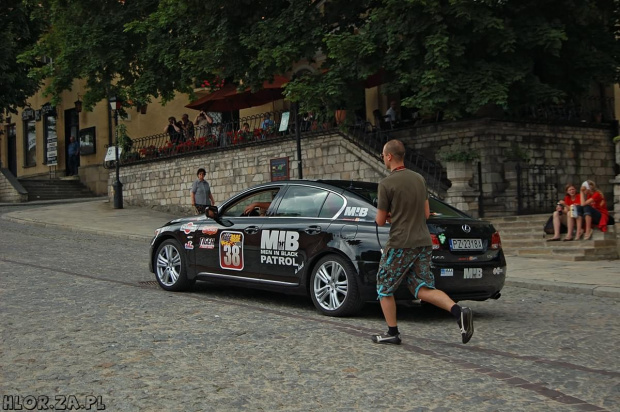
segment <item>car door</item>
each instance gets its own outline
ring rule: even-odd
[[[264,279],[283,284],[298,285],[305,270],[308,259],[326,248],[333,236],[328,230],[332,221],[331,217],[321,217],[320,213],[322,206],[330,192],[323,188],[305,184],[290,184],[278,203],[277,208],[270,213],[261,228],[260,253],[260,262],[259,269]]]
[[[196,265],[198,275],[202,277],[212,277],[245,280],[259,279],[262,275],[257,265],[260,259],[261,228],[266,218],[259,211],[252,209],[249,214],[244,212],[250,204],[257,202],[269,206],[263,209],[268,211],[271,206],[267,205],[276,198],[281,186],[274,186],[250,192],[223,204],[219,211],[221,217],[233,224],[229,227],[225,227],[208,218],[197,232]]]

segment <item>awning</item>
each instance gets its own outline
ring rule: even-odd
[[[250,88],[240,92],[237,89],[235,85],[231,84],[226,85],[220,89],[209,94],[185,106],[191,109],[215,112],[224,112],[238,110],[261,105],[267,103],[283,98],[283,87],[289,80],[283,76],[276,76],[272,82],[264,82],[262,89],[255,92],[251,92]]]

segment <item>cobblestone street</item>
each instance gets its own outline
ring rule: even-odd
[[[0,219],[0,395],[5,396],[99,396],[108,411],[335,410],[453,411],[458,410],[501,411],[568,411],[617,410],[620,403],[620,361],[616,350],[620,333],[620,306],[617,300],[593,296],[574,295],[506,287],[498,301],[466,303],[474,309],[476,333],[469,345],[461,345],[458,327],[449,314],[429,307],[401,307],[398,312],[404,345],[394,347],[371,344],[369,334],[385,329],[379,305],[368,305],[361,316],[353,318],[328,318],[316,312],[309,299],[199,283],[192,293],[172,293],[161,290],[148,270],[148,244],[141,241],[17,224]]]

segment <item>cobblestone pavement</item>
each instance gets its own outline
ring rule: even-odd
[[[614,299],[506,287],[500,301],[467,303],[474,309],[476,332],[469,345],[461,345],[457,326],[448,314],[430,307],[401,307],[398,312],[404,345],[394,347],[371,344],[368,334],[385,329],[378,305],[368,305],[363,314],[353,318],[328,318],[315,311],[309,299],[199,283],[192,293],[169,293],[158,288],[147,268],[147,242],[71,231],[56,228],[31,226],[0,219],[0,396],[11,396],[99,396],[109,411],[330,410],[347,411],[376,409],[400,411],[558,411],[618,410],[620,403],[620,358],[616,354],[620,327],[620,303]]]

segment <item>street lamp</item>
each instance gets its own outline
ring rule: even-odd
[[[116,179],[113,184],[114,192],[114,209],[123,209],[123,203],[122,184],[119,177],[119,164],[118,129],[118,111],[122,105],[121,101],[115,96],[110,96],[109,101],[110,107],[114,114],[115,145],[115,163]]]
[[[295,132],[297,153],[298,165],[298,178],[303,180],[303,174],[301,144],[300,126],[299,115],[299,103],[295,101],[292,105],[291,110],[294,121]]]
[[[80,97],[78,93],[78,101],[77,99],[74,103],[75,109],[77,113],[81,113],[82,109],[82,100],[81,102]]]

